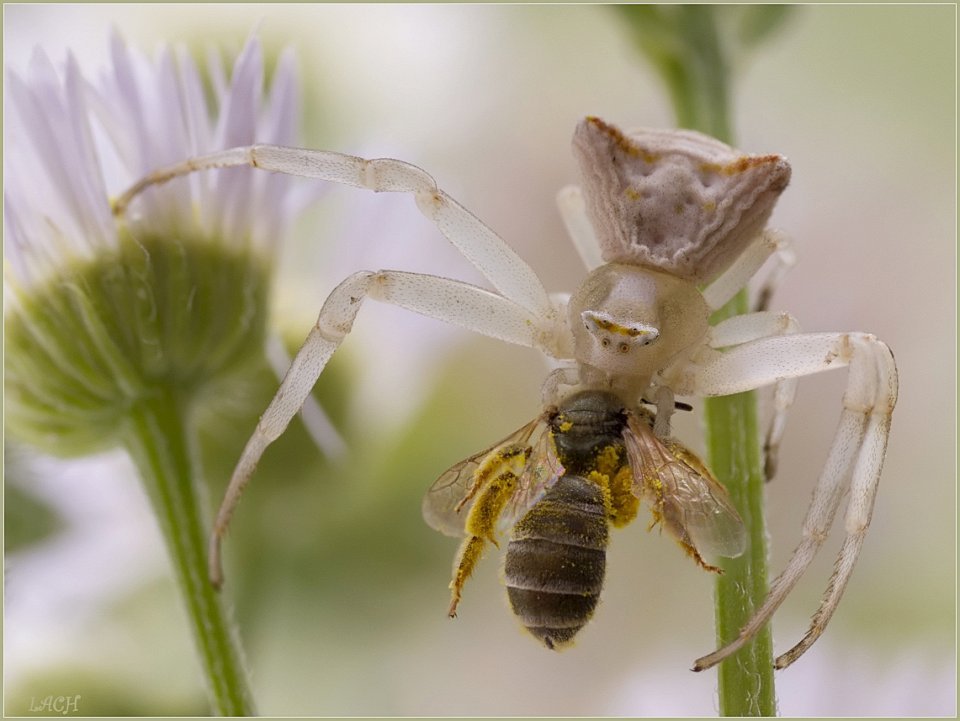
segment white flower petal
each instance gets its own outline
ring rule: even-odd
[[[148,117],[161,166],[171,164],[190,156],[191,152],[188,140],[173,59],[168,47],[160,47],[153,69],[152,87],[157,91],[149,95]],[[167,212],[188,211],[194,185],[194,178],[188,178],[186,182],[169,184],[167,190],[169,194]]]
[[[178,47],[176,51],[179,73],[180,98],[187,139],[187,157],[199,155],[207,149],[212,148],[212,130],[202,82],[198,70],[184,47]],[[212,232],[209,214],[202,210],[212,204],[213,177],[211,173],[199,173],[192,176],[193,185],[197,206],[201,209],[199,217],[203,231],[207,233]]]
[[[296,80],[296,64],[292,50],[288,48],[280,55],[271,83],[271,87],[262,118],[263,135],[262,141],[282,145],[291,145],[298,136],[300,111]],[[261,200],[258,204],[262,212],[250,220],[254,230],[254,241],[259,245],[269,241],[271,234],[283,233],[284,227],[284,210],[288,208],[291,189],[291,178],[277,174],[264,180]]]
[[[161,48],[153,60],[128,47],[117,33],[110,37],[111,68],[94,84],[84,78],[76,61],[69,57],[61,75],[41,51],[34,54],[25,79],[11,72],[5,87],[10,119],[5,127],[5,207],[8,211],[5,271],[27,286],[51,275],[66,258],[90,258],[100,250],[117,246],[117,232],[108,193],[117,193],[156,168],[214,150],[260,142],[292,144],[296,135],[299,99],[293,55],[289,51],[281,55],[270,94],[264,103],[263,53],[258,39],[250,37],[236,61],[229,84],[218,56],[211,55],[209,73],[217,96],[210,109],[198,69],[186,50]],[[195,227],[199,233],[238,245],[250,242],[266,251],[287,227],[297,194],[288,192],[291,179],[242,168],[202,173],[148,189],[132,205],[125,221],[151,233]]]
[[[76,151],[76,162],[73,169],[75,173],[74,179],[81,210],[85,215],[84,226],[111,245],[115,244],[116,238],[114,220],[106,199],[107,195],[103,177],[88,119],[85,100],[85,86],[75,58],[71,55],[67,62],[66,75],[67,115],[74,120],[67,124],[71,132],[73,141],[71,145]]]
[[[256,129],[263,79],[262,51],[259,42],[252,39],[245,47],[236,61],[229,94],[221,110],[219,134],[221,145],[225,148],[252,144],[256,139]],[[225,201],[221,221],[225,237],[239,241],[244,239],[244,231],[249,229],[251,202],[254,186],[261,181],[246,169],[222,171],[218,174],[218,192],[222,192]]]
[[[33,207],[52,231],[42,234],[49,240],[67,239],[60,250],[73,256],[88,257],[98,246],[113,236],[108,228],[106,237],[97,219],[97,208],[91,208],[88,190],[98,182],[98,170],[85,165],[82,159],[88,150],[78,146],[85,134],[75,132],[67,100],[53,68],[45,56],[35,55],[29,69],[31,81],[28,85],[14,74],[9,75],[8,83],[13,111],[10,118],[14,125],[15,141],[6,179],[16,198]]]
[[[298,136],[300,114],[301,110],[297,86],[296,61],[292,48],[287,48],[281,53],[271,82],[271,86],[264,116],[265,136],[267,141],[276,144],[288,145],[294,142]]]
[[[134,177],[147,169],[159,166],[158,159],[154,157],[153,144],[150,140],[143,115],[141,98],[134,70],[134,59],[120,36],[114,33],[110,40],[113,73],[111,77],[112,85],[109,89],[108,99],[112,101],[123,124],[119,130],[134,142],[128,142],[129,154],[126,159],[131,163],[129,170]]]

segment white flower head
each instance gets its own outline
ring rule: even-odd
[[[293,53],[282,53],[265,96],[263,51],[256,37],[248,40],[228,76],[215,53],[209,57],[206,88],[199,70],[184,48],[162,48],[150,60],[115,36],[111,40],[111,67],[98,78],[85,77],[71,55],[60,73],[42,52],[36,50],[24,77],[8,72],[4,216],[7,427],[61,454],[87,451],[89,446],[110,445],[111,427],[129,406],[164,384],[187,397],[263,352],[271,251],[296,214],[285,177],[236,169],[201,174],[146,191],[120,219],[112,213],[110,198],[153,169],[202,153],[257,142],[293,145],[297,134],[299,99]]]
[[[238,57],[229,80],[217,54],[211,52],[207,70],[214,102],[208,104],[200,72],[184,47],[161,47],[152,61],[126,45],[118,35],[111,37],[112,66],[93,83],[83,76],[73,56],[68,56],[62,76],[42,51],[35,51],[25,77],[8,73],[10,115],[5,170],[6,256],[18,281],[36,282],[55,269],[65,256],[89,259],[100,249],[116,249],[118,232],[109,204],[110,197],[155,168],[209,151],[256,142],[290,144],[295,141],[300,108],[293,54],[289,50],[280,55],[268,97],[263,99],[263,51],[256,37],[249,40]],[[150,191],[131,209],[132,219],[154,231],[193,225],[195,230],[239,247],[246,242],[265,250],[285,231],[290,215],[286,189],[289,178],[237,171],[226,171],[195,176],[184,182]]]

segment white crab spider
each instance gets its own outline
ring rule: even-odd
[[[716,140],[692,131],[641,130],[626,134],[596,118],[585,118],[576,129],[573,146],[583,174],[582,188],[566,187],[557,198],[564,221],[590,273],[573,296],[549,296],[535,273],[500,237],[439,188],[432,177],[416,166],[394,159],[367,160],[334,152],[261,145],[223,150],[156,171],[129,189],[113,204],[117,215],[145,188],[198,170],[243,166],[332,181],[371,190],[412,193],[420,210],[491,283],[496,292],[447,278],[395,270],[354,273],[335,288],[243,451],[216,519],[209,552],[212,583],[221,585],[220,543],[242,491],[267,446],[279,436],[304,403],[328,360],[348,333],[364,300],[371,297],[498,339],[538,349],[559,365],[544,384],[545,403],[583,387],[610,389],[635,403],[652,398],[657,406],[655,434],[667,437],[676,396],[721,396],[775,384],[775,414],[767,436],[768,461],[775,455],[798,378],[821,371],[850,366],[839,426],[804,521],[801,542],[761,606],[732,643],[696,661],[694,670],[707,669],[734,653],[764,626],[801,577],[828,533],[845,492],[849,492],[844,539],[828,589],[805,637],[775,662],[780,669],[795,661],[821,634],[835,610],[857,560],[872,513],[897,392],[897,371],[888,346],[867,333],[800,333],[797,322],[788,314],[757,311],[708,326],[709,313],[725,304],[774,255],[782,268],[791,258],[784,239],[764,227],[778,197],[789,181],[790,168],[783,156],[747,156]]]

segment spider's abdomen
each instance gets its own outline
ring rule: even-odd
[[[527,629],[548,648],[555,649],[569,643],[590,618],[598,602],[604,579],[608,526],[603,491],[596,483],[576,475],[564,475],[514,527],[506,553],[505,580],[512,609]]]

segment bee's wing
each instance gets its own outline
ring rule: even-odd
[[[746,546],[746,531],[740,516],[729,500],[726,491],[696,455],[672,439],[662,441],[655,436],[649,423],[634,412],[628,415],[627,431],[623,436],[634,478],[634,494],[650,503],[665,528],[683,544],[691,546],[701,554],[736,557],[742,554]]]
[[[553,439],[548,429],[544,428],[535,443],[530,457],[519,480],[518,487],[503,509],[497,524],[498,531],[502,533],[511,528],[536,504],[565,471],[557,456]]]
[[[545,420],[545,415],[541,415],[492,446],[461,461],[450,468],[437,479],[425,494],[422,504],[422,513],[425,521],[431,528],[450,536],[458,537],[464,535],[464,524],[475,499],[478,488],[474,488],[477,471],[491,454],[509,447],[525,447],[534,432]]]

